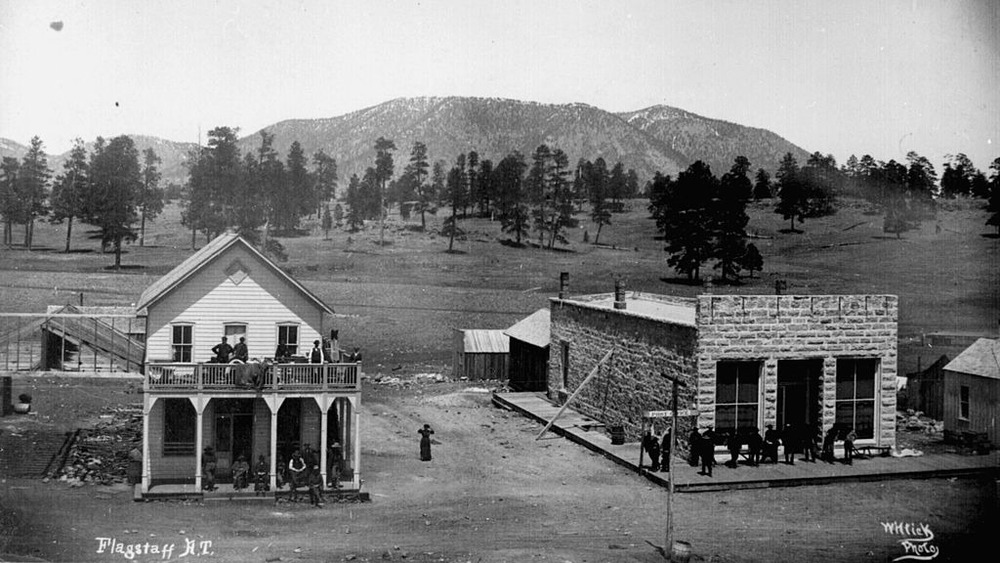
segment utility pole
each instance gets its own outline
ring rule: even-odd
[[[672,559],[673,545],[673,528],[674,524],[673,511],[674,481],[675,471],[673,465],[673,459],[676,451],[678,427],[678,406],[679,408],[678,396],[679,386],[687,386],[678,380],[677,376],[673,376],[663,373],[663,377],[671,381],[672,385],[672,412],[671,443],[670,450],[667,461],[668,465],[668,486],[667,509],[667,522],[665,539],[664,554],[668,560]]]

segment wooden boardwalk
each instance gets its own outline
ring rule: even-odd
[[[984,475],[1000,476],[1000,454],[994,452],[988,455],[935,454],[912,457],[877,457],[855,460],[851,466],[842,463],[806,462],[797,457],[795,464],[765,464],[755,467],[742,464],[734,469],[723,464],[730,456],[717,453],[717,464],[711,477],[698,474],[698,468],[689,466],[686,460],[674,458],[675,490],[679,492],[696,492],[751,488],[783,487],[834,483],[923,478],[964,477]],[[542,439],[557,439],[556,434],[599,453],[618,464],[640,473],[657,484],[667,486],[668,472],[649,472],[647,457],[642,468],[639,467],[640,447],[638,441],[614,446],[600,423],[568,407]],[[541,392],[513,392],[493,394],[494,404],[520,413],[541,423],[539,431],[558,413],[560,407],[551,403]],[[842,457],[842,451],[837,450],[837,458]]]

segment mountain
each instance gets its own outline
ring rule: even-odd
[[[143,161],[141,152],[150,147],[162,159],[158,166],[162,174],[161,187],[165,187],[168,183],[175,182],[181,184],[186,183],[188,175],[186,164],[189,151],[198,147],[197,143],[181,143],[144,135],[130,135],[140,154],[140,166]],[[0,138],[0,157],[10,156],[20,160],[28,150],[27,146],[5,138]],[[69,158],[70,150],[60,154],[47,154],[49,167],[52,171],[53,178],[61,174],[63,170],[63,163]],[[84,144],[89,155],[93,153],[94,141],[89,141]]]
[[[495,163],[515,149],[528,157],[542,142],[565,151],[573,167],[578,159],[603,157],[611,165],[621,160],[626,168],[634,168],[643,180],[651,178],[656,171],[674,175],[699,158],[710,162],[717,175],[727,171],[735,155],[746,154],[754,166],[774,170],[782,154],[791,150],[798,158],[808,153],[771,132],[705,118],[663,105],[619,115],[585,104],[544,104],[496,98],[446,97],[401,98],[334,118],[286,120],[263,129],[274,136],[274,147],[283,158],[296,139],[309,156],[321,149],[337,158],[342,186],[355,172],[360,176],[374,161],[374,141],[381,136],[394,141],[397,174],[406,164],[413,141],[425,142],[431,161],[443,159],[450,165],[459,153],[474,150]],[[259,144],[259,132],[239,140],[243,152],[255,150]]]
[[[476,150],[482,159],[492,159],[495,164],[512,151],[518,150],[529,160],[533,151],[542,143],[566,151],[572,168],[580,158],[592,160],[602,156],[610,167],[619,161],[639,174],[641,181],[649,180],[657,171],[674,175],[698,159],[706,161],[718,177],[727,171],[737,155],[747,156],[755,169],[761,167],[773,172],[784,153],[791,152],[803,164],[809,153],[772,132],[704,117],[680,109],[660,105],[632,112],[613,113],[585,104],[545,104],[497,98],[449,97],[400,98],[335,118],[283,120],[263,129],[274,136],[274,147],[284,161],[292,143],[297,140],[310,158],[319,148],[337,159],[341,186],[346,186],[352,173],[361,176],[365,168],[374,164],[374,142],[379,136],[393,140],[397,148],[394,158],[397,175],[406,165],[414,140],[426,143],[430,160],[445,160],[450,167],[458,154]],[[187,182],[187,154],[199,145],[130,134],[140,152],[151,146],[161,159],[162,184]],[[22,157],[28,147],[6,139],[0,139],[0,156]],[[241,152],[255,152],[260,142],[259,131],[238,140]],[[49,166],[57,176],[68,153],[49,156]],[[92,153],[92,141],[86,147]]]
[[[28,152],[28,147],[10,139],[0,138],[0,159],[7,157],[11,157],[19,160]]]
[[[737,156],[746,156],[754,168],[764,168],[772,172],[776,169],[779,161],[786,153],[791,152],[802,166],[808,158],[809,153],[769,130],[744,126],[729,122],[708,118],[669,106],[657,105],[643,110],[615,114],[633,127],[648,134],[666,144],[672,149],[688,156],[690,160],[702,160],[709,164],[714,173],[719,176],[728,171]]]

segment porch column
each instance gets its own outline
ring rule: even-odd
[[[157,398],[146,393],[144,395],[143,418],[143,448],[142,459],[141,492],[144,494],[148,493],[150,487],[151,477],[150,445],[149,441],[150,435],[150,415]]]
[[[325,392],[321,396],[316,399],[321,412],[320,458],[320,466],[322,481],[325,486],[328,482],[327,466],[328,460],[328,411],[330,404],[330,398]]]
[[[202,396],[188,397],[196,411],[196,428],[195,459],[196,463],[195,474],[195,487],[196,491],[201,491],[203,478],[202,469],[203,462],[202,458],[203,450],[203,420],[204,402]]]
[[[284,399],[275,394],[268,397],[263,397],[271,412],[270,439],[270,473],[269,477],[270,485],[270,489],[277,496],[277,436],[278,414],[281,405]]]
[[[354,433],[353,446],[353,464],[354,472],[352,482],[352,488],[360,490],[360,395],[348,397],[352,408],[352,421]]]

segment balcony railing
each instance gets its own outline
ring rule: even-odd
[[[146,363],[145,378],[145,390],[166,391],[193,390],[266,392],[285,391],[338,391],[351,392],[360,390],[360,363],[340,363],[306,364],[299,363],[279,364],[254,363],[240,364],[191,363]]]

